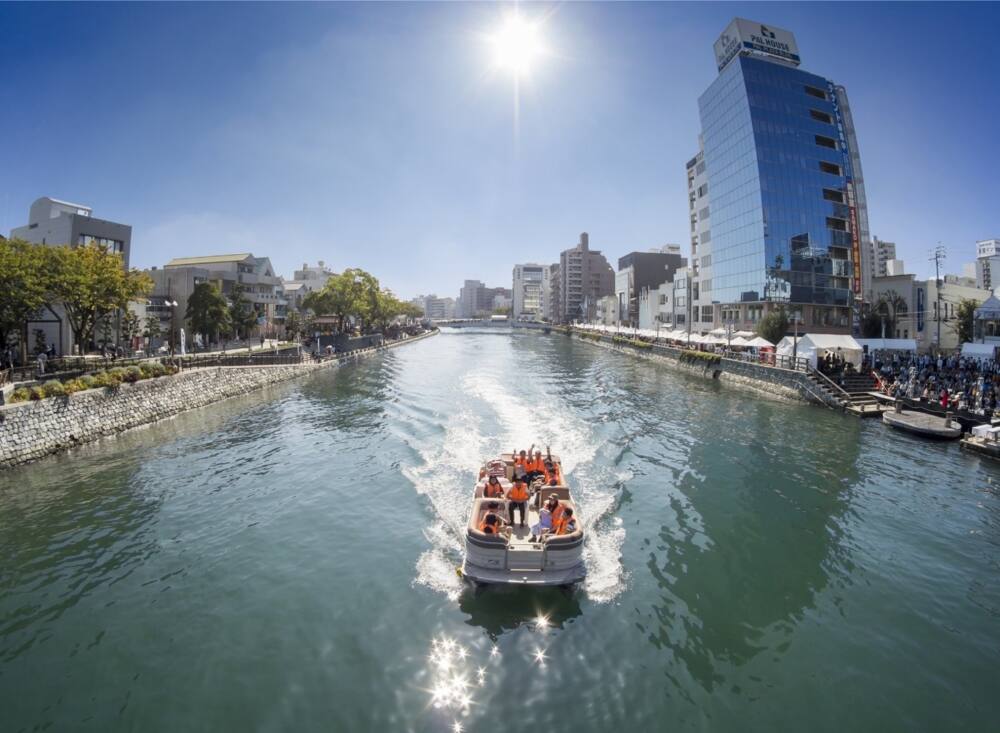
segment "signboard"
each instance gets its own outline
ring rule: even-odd
[[[786,30],[737,17],[730,24],[715,43],[714,48],[719,72],[741,51],[773,57],[797,66],[800,62],[797,45],[792,33]]]

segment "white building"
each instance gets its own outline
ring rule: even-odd
[[[618,324],[618,305],[619,301],[617,297],[612,295],[600,297],[596,302],[595,315],[595,321],[600,324],[609,326]]]
[[[546,297],[549,291],[549,278],[550,268],[545,265],[529,263],[515,265],[512,274],[513,278],[511,316],[515,320],[542,320],[546,314]]]
[[[885,277],[889,275],[887,262],[896,260],[896,244],[892,242],[888,242],[881,240],[876,236],[872,237],[871,277]]]
[[[699,137],[699,150],[696,156],[687,162],[687,172],[691,250],[688,278],[680,278],[686,285],[690,281],[690,296],[685,293],[685,319],[688,307],[687,298],[691,298],[691,317],[693,329],[697,331],[708,331],[714,328],[716,316],[714,312],[712,294],[712,253],[708,180],[703,148]]]
[[[420,295],[410,301],[411,303],[421,309],[425,317],[432,320],[449,320],[456,317],[456,304],[454,299],[449,297],[441,298],[434,294],[425,296]]]
[[[975,265],[975,272],[977,287],[981,289],[990,290],[1000,284],[1000,277],[994,286],[992,272],[1000,272],[1000,239],[993,238],[977,241],[977,259]]]

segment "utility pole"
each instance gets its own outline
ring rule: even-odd
[[[937,330],[936,347],[938,352],[940,352],[941,346],[941,323],[942,313],[941,309],[942,283],[940,277],[940,263],[946,256],[946,249],[939,241],[930,259],[935,262],[936,278],[936,312]]]

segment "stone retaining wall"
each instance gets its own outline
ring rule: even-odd
[[[0,407],[0,468],[21,464],[84,443],[173,416],[177,414],[307,374],[386,349],[420,340],[436,333],[430,333],[341,357],[296,365],[198,368],[177,374],[111,388],[95,388],[64,397],[55,397]]]
[[[626,343],[614,343],[613,336],[605,335],[582,337],[574,331],[573,336],[583,341],[614,350],[622,351],[647,359],[668,363],[674,368],[703,378],[714,379],[768,398],[786,401],[807,402],[840,408],[840,406],[827,402],[826,396],[802,373],[753,363],[723,358],[716,364],[693,364],[681,360],[682,349],[663,345],[658,345],[648,348],[636,347]]]

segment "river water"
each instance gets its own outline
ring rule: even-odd
[[[450,731],[677,730],[996,730],[1000,688],[1000,465],[824,409],[772,402],[560,335],[443,333],[437,337],[0,474],[0,728],[4,731]],[[561,454],[586,519],[588,579],[576,592],[524,589],[472,592],[455,575],[474,472],[483,458],[535,441]]]

